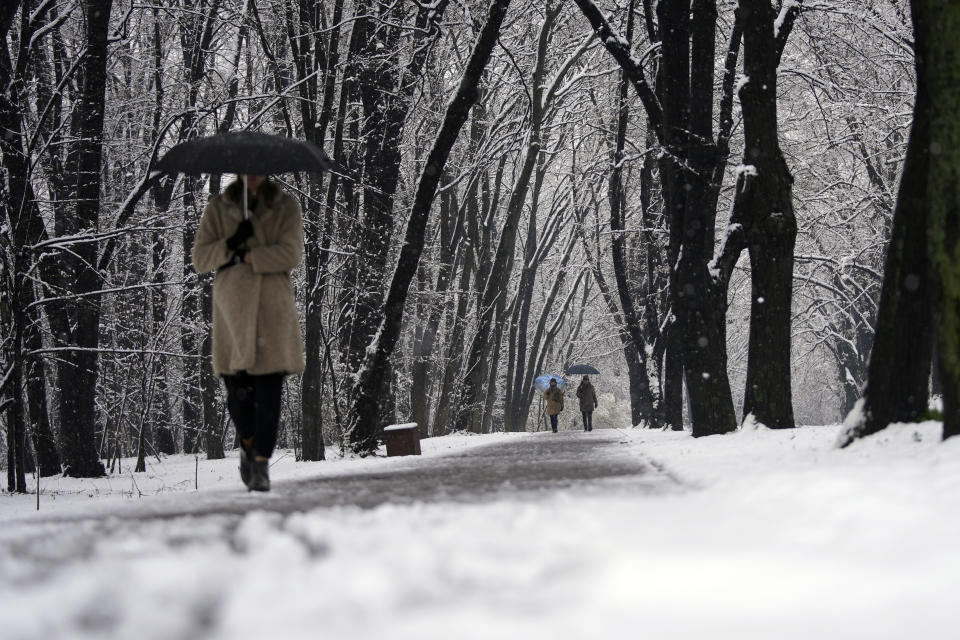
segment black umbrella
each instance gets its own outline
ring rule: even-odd
[[[321,172],[332,168],[332,163],[320,147],[311,142],[251,131],[240,131],[189,140],[172,147],[159,161],[157,167],[159,171],[171,174],[180,172],[190,174],[215,173],[230,173],[256,175],[263,175],[298,171]]]
[[[215,173],[231,173],[251,175],[262,175],[300,171],[321,172],[332,168],[332,163],[320,147],[310,142],[252,131],[240,131],[189,140],[174,146],[158,161],[157,170],[168,174],[183,173],[192,174]],[[246,184],[244,182],[244,200],[243,207],[244,217],[248,217]]]
[[[565,373],[569,375],[599,375],[600,373],[597,369],[589,365],[581,364],[573,365],[567,368]]]

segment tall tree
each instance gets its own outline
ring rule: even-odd
[[[928,34],[924,20],[938,20],[924,11],[923,3],[914,2],[921,12],[913,14],[916,54],[917,85],[913,120],[893,218],[892,232],[886,259],[874,341],[870,356],[867,381],[861,403],[847,417],[839,444],[845,447],[857,439],[877,432],[893,422],[913,421],[925,411],[932,349],[932,324],[927,250],[928,179],[930,175],[931,113],[933,106],[926,70]]]
[[[926,113],[916,110],[914,119],[929,119],[927,152],[929,176],[927,182],[928,215],[926,236],[929,266],[929,288],[938,348],[938,361],[943,394],[943,438],[960,435],[960,53],[956,44],[960,35],[960,3],[944,0],[912,0],[916,46],[918,79],[927,94]]]
[[[629,79],[625,70],[621,69],[617,100],[617,114],[611,172],[608,185],[608,197],[610,209],[611,250],[616,286],[626,332],[631,344],[625,349],[630,379],[632,423],[636,425],[646,422],[651,427],[658,426],[659,421],[654,412],[652,391],[647,370],[646,343],[640,314],[628,281],[625,230],[626,195],[623,182],[626,137],[629,120],[629,105],[628,101]],[[628,44],[633,39],[634,1],[628,3],[626,37]]]
[[[3,365],[0,371],[0,404],[7,407],[8,488],[13,491],[25,492],[27,412],[23,402],[27,378],[36,373],[36,365],[26,361],[25,349],[32,343],[40,322],[36,307],[31,304],[34,299],[32,280],[29,275],[33,257],[28,247],[45,238],[46,232],[38,210],[31,180],[30,156],[25,137],[22,114],[27,107],[28,69],[33,36],[53,4],[48,2],[37,8],[31,2],[10,2],[0,9],[0,129],[0,154],[2,158],[0,190],[0,207],[3,212],[1,249],[4,290],[0,320],[3,326]],[[20,19],[16,56],[8,49],[8,36],[19,10]]]
[[[206,76],[221,0],[192,0],[182,17],[180,36],[186,84],[185,104],[186,110],[180,133],[181,138],[196,136],[199,123],[192,110],[201,102],[201,92]],[[198,451],[202,445],[209,459],[224,458],[223,448],[216,427],[218,422],[214,399],[216,383],[208,363],[203,358],[188,358],[183,361],[184,373],[182,402],[183,409],[184,449],[189,452]],[[211,286],[203,286],[204,278],[198,277],[191,263],[189,250],[183,250],[182,272],[185,282],[181,310],[181,347],[184,354],[197,354],[202,352],[204,341],[209,339],[209,332],[202,328],[212,324]],[[182,246],[188,248],[193,246],[196,228],[202,207],[197,204],[197,191],[202,183],[196,178],[188,177],[184,179],[183,206]]]
[[[714,279],[708,267],[713,255],[717,198],[720,186],[716,169],[725,165],[728,151],[724,143],[729,136],[730,120],[721,117],[716,139],[713,130],[714,76],[717,11],[715,0],[685,0],[657,4],[655,21],[649,3],[645,3],[650,39],[660,44],[656,91],[648,84],[641,61],[631,55],[629,43],[617,32],[592,0],[575,0],[598,38],[626,73],[641,100],[662,152],[660,172],[670,229],[671,296],[677,345],[682,351],[686,385],[689,393],[694,436],[729,432],[737,427],[727,371],[725,337],[726,282]],[[739,35],[734,28],[730,49],[739,46]],[[732,83],[723,82],[724,93],[732,91]]]
[[[100,298],[96,293],[101,285],[96,242],[82,242],[57,255],[61,278],[65,289],[78,296],[76,300],[60,304],[59,320],[54,323],[55,335],[65,350],[59,362],[57,375],[60,398],[61,433],[66,474],[75,477],[97,477],[104,473],[94,440],[97,422],[96,399],[100,313]],[[83,4],[86,33],[85,56],[82,63],[82,81],[73,127],[76,141],[68,157],[66,169],[73,182],[76,204],[71,210],[57,215],[56,229],[59,236],[96,232],[98,227],[101,202],[101,173],[108,42],[112,0],[86,0]]]
[[[744,245],[749,251],[752,282],[749,347],[743,417],[753,415],[757,421],[771,428],[794,427],[791,390],[791,307],[793,299],[793,257],[797,228],[792,199],[793,178],[780,149],[777,109],[777,71],[787,39],[803,2],[786,3],[778,16],[768,0],[740,0],[739,16],[743,29],[744,79],[740,84],[739,93],[743,114],[745,144],[743,163],[738,171],[734,205],[729,224],[742,226],[742,232],[735,232],[724,248],[737,256]],[[720,261],[730,265],[736,261],[733,256],[722,255]]]
[[[419,180],[405,235],[384,307],[383,319],[355,383],[352,411],[351,438],[355,449],[361,452],[371,452],[376,446],[378,430],[377,417],[382,399],[379,392],[383,386],[386,367],[400,334],[407,291],[415,275],[423,248],[426,223],[446,162],[472,107],[480,96],[479,85],[483,73],[497,40],[511,0],[492,0],[486,20],[478,36],[455,94],[449,103],[432,148],[427,157]]]
[[[360,51],[351,61],[357,68],[356,88],[364,110],[361,125],[362,150],[363,218],[359,233],[355,266],[357,299],[351,318],[348,363],[355,372],[363,360],[380,320],[383,300],[383,275],[387,268],[394,223],[394,201],[401,173],[403,131],[431,44],[439,33],[439,26],[449,0],[419,6],[413,25],[404,25],[408,13],[406,3],[377,0],[363,0],[359,4],[352,39],[360,42]],[[412,29],[412,47],[406,65],[402,64],[404,32]]]
[[[507,207],[507,216],[502,226],[493,261],[489,268],[479,303],[477,326],[467,354],[466,372],[462,377],[455,395],[455,413],[448,430],[477,431],[482,417],[482,406],[479,401],[487,373],[482,365],[484,359],[493,343],[492,338],[498,310],[505,300],[506,286],[511,270],[520,219],[534,169],[538,161],[543,141],[543,125],[549,100],[556,87],[550,88],[546,85],[547,56],[551,33],[562,7],[552,2],[547,5],[544,19],[539,30],[530,101],[530,121],[522,157]]]
[[[305,340],[306,366],[302,378],[301,416],[303,428],[301,456],[305,460],[322,460],[325,456],[323,436],[323,387],[324,369],[322,354],[325,348],[323,335],[322,312],[326,285],[325,280],[329,255],[331,222],[334,215],[333,206],[324,207],[323,186],[318,178],[311,176],[304,214],[305,248]],[[295,6],[295,12],[288,11],[286,23],[297,83],[301,121],[306,139],[322,146],[333,111],[339,63],[343,0],[336,0],[333,6],[327,38],[322,37],[326,21],[323,4],[301,0]],[[327,185],[335,188],[337,177],[330,174]]]

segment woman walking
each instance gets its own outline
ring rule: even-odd
[[[207,203],[198,229],[192,253],[193,266],[201,274],[216,270],[213,292],[213,334],[212,359],[215,373],[223,378],[227,392],[227,408],[241,440],[240,477],[249,490],[269,491],[269,459],[274,449],[279,425],[283,379],[287,375],[301,372],[306,365],[290,273],[300,261],[303,253],[303,232],[301,208],[296,199],[262,176],[244,175]],[[248,218],[243,213],[244,183],[247,189]]]
[[[555,434],[558,430],[558,414],[564,409],[563,394],[557,385],[556,379],[551,378],[549,384],[549,388],[544,392],[544,396],[547,402],[546,412],[549,416],[552,430]]]
[[[583,419],[584,431],[592,431],[592,414],[594,409],[598,407],[598,400],[594,388],[586,374],[582,380],[576,391],[577,398],[579,399],[579,404]]]

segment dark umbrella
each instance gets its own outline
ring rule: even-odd
[[[159,161],[156,167],[159,171],[170,174],[232,173],[250,175],[262,175],[300,171],[320,172],[332,169],[332,163],[320,147],[310,142],[252,131],[240,131],[189,140],[172,147]],[[244,189],[244,215],[247,216],[246,189]]]
[[[240,131],[189,140],[172,147],[159,161],[156,169],[170,174],[180,172],[190,174],[215,173],[229,173],[261,175],[299,171],[322,172],[332,168],[332,163],[320,147],[311,142],[251,131]]]
[[[581,364],[573,365],[567,368],[565,373],[569,375],[599,375],[600,373],[597,369],[589,365]]]

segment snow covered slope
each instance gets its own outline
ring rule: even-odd
[[[425,440],[423,457],[295,463],[289,454],[274,466],[275,491],[266,497],[241,492],[234,460],[199,462],[199,491],[194,491],[195,459],[169,458],[133,480],[127,475],[92,481],[55,480],[46,483],[39,513],[32,512],[34,496],[0,496],[0,613],[4,638],[484,638],[764,638],[955,638],[960,621],[955,602],[960,574],[960,441],[940,443],[939,424],[899,425],[842,451],[834,448],[839,426],[807,427],[783,432],[755,429],[694,440],[688,434],[632,429],[582,433],[457,436]]]

